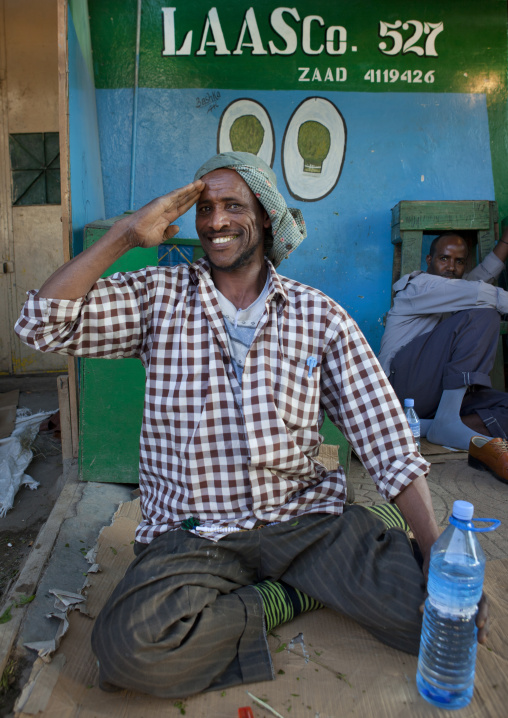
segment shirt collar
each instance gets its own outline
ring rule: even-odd
[[[286,291],[283,286],[281,280],[272,263],[265,256],[265,260],[268,271],[268,302],[275,298],[278,314],[282,311],[288,299]],[[207,283],[212,283],[210,267],[207,258],[203,257],[190,265],[189,269],[190,277],[194,284],[198,285],[202,278]]]

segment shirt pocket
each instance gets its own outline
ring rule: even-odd
[[[277,411],[289,429],[296,430],[314,426],[319,422],[321,366],[319,362],[315,367],[307,366],[307,356],[303,359],[290,359],[282,356],[281,363],[280,380],[277,387],[276,397]]]

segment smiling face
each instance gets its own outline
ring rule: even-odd
[[[265,230],[271,225],[267,214],[246,183],[236,171],[229,169],[217,169],[201,177],[205,187],[196,205],[196,229],[203,249],[213,269],[230,272],[245,266],[255,261],[263,263]]]
[[[433,255],[429,254],[426,258],[428,268],[427,273],[447,278],[456,279],[462,278],[466,268],[466,262],[468,254],[468,248],[464,239],[457,235],[450,235],[441,238],[436,245]]]

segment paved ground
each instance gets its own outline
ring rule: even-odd
[[[70,465],[63,480],[62,464],[57,442],[44,437],[37,440],[43,444],[26,472],[42,483],[36,491],[20,490],[15,505],[6,518],[0,520],[0,537],[8,536],[13,549],[19,549],[16,561],[10,563],[12,591],[29,575],[35,583],[36,599],[16,615],[19,620],[19,637],[17,643],[17,664],[7,663],[8,669],[13,671],[14,681],[8,694],[0,697],[0,716],[9,716],[14,699],[27,676],[35,654],[22,648],[26,641],[46,640],[55,636],[56,625],[45,617],[53,606],[54,598],[48,591],[53,588],[79,592],[85,580],[84,576],[89,566],[83,555],[92,547],[102,527],[109,524],[118,505],[132,498],[133,485],[85,483],[78,481],[76,464]],[[508,487],[488,474],[469,468],[465,455],[432,465],[429,481],[434,506],[439,524],[445,527],[455,498],[469,500],[475,505],[475,517],[497,517],[503,522],[497,531],[481,536],[481,543],[489,560],[508,557]],[[56,377],[24,384],[20,404],[36,410],[41,408],[52,410],[57,406]],[[379,500],[374,484],[359,462],[353,457],[349,476],[355,489],[355,502],[371,504]],[[16,388],[0,377],[0,392]],[[1,556],[15,556],[0,544]],[[28,556],[25,566],[19,575],[20,564]],[[43,526],[36,541],[34,535]]]

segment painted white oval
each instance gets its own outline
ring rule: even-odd
[[[257,155],[266,162],[269,166],[273,167],[275,150],[274,131],[270,116],[262,104],[254,100],[246,98],[241,98],[234,101],[227,106],[222,114],[219,124],[217,143],[217,149],[219,153],[233,151],[230,139],[230,129],[236,119],[246,115],[252,115],[258,119],[263,127],[264,133],[263,141]]]
[[[338,182],[344,162],[347,134],[346,124],[341,114],[335,105],[327,99],[318,97],[313,97],[305,100],[298,106],[292,115],[285,131],[282,148],[282,165],[285,181],[290,193],[294,198],[305,201],[317,201],[330,193]],[[321,173],[312,173],[304,172],[304,162],[298,148],[298,134],[300,126],[310,120],[316,121],[327,127],[330,133],[330,149],[327,156],[323,162]]]

